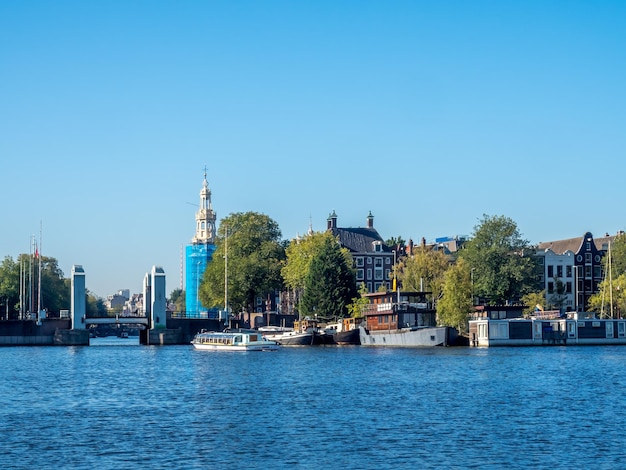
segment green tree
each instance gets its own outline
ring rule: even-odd
[[[14,261],[12,257],[6,256],[0,265],[0,317],[5,319],[14,318],[19,307],[19,272],[20,274],[19,264]]]
[[[352,303],[347,306],[348,313],[351,317],[358,318],[362,317],[365,309],[369,303],[369,301],[365,295],[369,293],[365,284],[366,283],[361,282],[359,286],[358,292],[358,296],[352,299]]]
[[[71,280],[68,278],[64,278],[64,274],[58,265],[58,261],[52,257],[47,257],[43,256],[41,267],[42,271],[41,290],[41,302],[42,308],[46,308],[48,311],[57,313],[63,309],[69,310],[71,306]]]
[[[321,251],[324,245],[328,239],[335,241],[335,238],[331,232],[326,231],[324,232],[314,232],[300,239],[293,240],[286,248],[286,262],[281,271],[284,282],[287,287],[294,290],[304,289],[305,281],[310,269],[311,262]],[[348,249],[342,248],[342,252],[347,262],[351,262],[351,256]]]
[[[212,260],[205,271],[201,282],[199,296],[203,305],[212,307],[223,306],[225,302],[225,262],[228,262],[228,303],[231,310],[237,312],[244,310],[252,311],[257,295],[263,296],[282,287],[281,269],[285,261],[285,247],[281,240],[281,233],[277,223],[266,215],[254,212],[232,214],[222,220],[216,238],[216,248]]]
[[[326,237],[321,249],[311,261],[310,268],[305,280],[305,287],[300,306],[300,315],[315,315],[319,318],[326,319],[333,319],[345,317],[348,313],[348,306],[358,294],[356,286],[356,278],[352,266],[352,262],[347,263],[338,241],[330,237]]]
[[[170,301],[174,306],[176,312],[185,312],[186,308],[186,297],[184,289],[177,288],[172,291],[170,295]]]
[[[2,309],[2,314],[8,315],[12,318],[16,318],[20,307],[20,271],[24,270],[27,289],[27,297],[23,299],[24,305],[24,311],[36,310],[38,306],[52,312],[58,313],[62,309],[70,309],[70,280],[63,277],[63,272],[59,269],[57,260],[52,257],[42,257],[36,259],[27,254],[20,254],[15,262],[12,257],[7,256],[0,265],[0,305]],[[39,272],[41,268],[41,289],[39,282]],[[32,294],[32,299],[27,298]]]
[[[396,247],[402,247],[406,246],[406,241],[400,236],[396,237],[392,237],[385,241],[385,245],[393,249]]]
[[[606,318],[612,317],[615,318],[623,318],[622,314],[626,312],[626,273],[623,273],[618,276],[611,279],[606,279],[599,284],[598,288],[598,292],[589,298],[589,310],[600,313],[601,317]]]
[[[540,268],[539,261],[528,241],[523,239],[515,223],[509,218],[502,216],[492,216],[484,215],[479,224],[475,227],[473,236],[459,255],[469,264],[472,275],[473,283],[473,290],[475,294],[486,299],[489,304],[494,305],[502,304],[508,301],[519,301],[523,295],[539,290]]]
[[[530,317],[536,310],[537,306],[539,306],[543,309],[545,305],[546,299],[546,292],[547,291],[543,290],[539,292],[531,292],[526,294],[522,296],[521,300],[524,306],[523,315],[526,317]]]
[[[106,317],[108,312],[105,304],[103,299],[86,289],[85,296],[86,294],[86,317]]]
[[[626,234],[620,233],[614,240],[611,244],[611,255],[612,277],[615,278],[619,277],[622,274],[626,274]]]
[[[461,332],[467,331],[468,317],[473,307],[472,295],[471,274],[469,265],[461,258],[451,267],[445,272],[442,293],[442,298],[436,304],[438,323],[445,326],[451,326],[456,328]]]
[[[450,260],[442,250],[434,250],[430,247],[421,246],[413,248],[413,253],[403,260],[398,277],[402,283],[403,290],[410,291],[427,291],[432,292],[432,301],[439,298],[442,293],[445,273],[450,266]]]

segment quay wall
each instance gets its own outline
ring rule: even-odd
[[[29,345],[34,346],[59,344],[54,342],[55,332],[58,330],[68,330],[71,325],[71,320],[67,319],[42,319],[40,325],[34,320],[12,320],[0,321],[0,346],[10,346]]]

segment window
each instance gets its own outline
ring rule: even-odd
[[[372,283],[370,282],[367,283],[367,288],[368,292],[373,292],[372,287]]]
[[[554,274],[553,265],[548,265],[547,269],[548,274],[547,274],[550,278],[554,277]]]
[[[590,242],[586,242],[586,251],[591,251],[591,244]]]
[[[372,270],[373,269],[369,268],[367,270],[367,279],[372,279]]]
[[[372,259],[371,257],[367,257],[367,264],[370,265],[372,264]]]
[[[547,289],[549,294],[552,294],[554,291],[554,283],[552,282],[548,282],[548,284]]]
[[[570,294],[571,292],[572,294],[572,283],[573,282],[570,281],[566,282],[566,293]]]
[[[392,258],[388,257],[386,258],[385,259],[385,264],[389,264],[391,263],[391,259]]]
[[[356,257],[355,262],[357,267],[363,267],[364,263],[364,258],[362,257]]]
[[[377,280],[382,280],[383,278],[383,259],[381,258],[375,258],[374,261],[374,267],[375,265],[374,274],[374,279]]]
[[[385,269],[385,274],[384,278],[386,279],[390,279],[390,271],[389,269]]]
[[[571,265],[567,265],[566,268],[566,277],[571,278],[572,276],[572,267]]]
[[[563,266],[561,265],[559,265],[555,268],[557,268],[557,276],[558,278],[562,278],[563,276]]]
[[[590,253],[585,253],[585,263],[591,264],[592,262],[592,254]]]
[[[364,278],[364,270],[362,269],[357,269],[357,280],[363,280]]]

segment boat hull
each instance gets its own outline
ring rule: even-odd
[[[279,345],[270,343],[262,345],[220,345],[200,344],[192,343],[195,349],[200,350],[227,351],[273,351],[279,349]]]
[[[231,332],[203,332],[196,334],[191,343],[195,349],[207,351],[270,351],[277,350],[280,345],[274,341],[263,338],[261,334],[242,331]]]
[[[274,341],[283,346],[306,346],[310,345],[319,344],[319,339],[316,343],[316,338],[319,336],[313,332],[293,332],[289,332],[273,335],[265,335],[265,338],[268,340]]]
[[[386,347],[427,347],[448,346],[454,344],[456,339],[456,329],[449,327],[434,327],[412,328],[389,330],[370,331],[362,326],[358,328],[361,345],[365,346]]]
[[[361,343],[360,336],[360,332],[359,327],[351,330],[347,331],[338,332],[333,335],[334,342],[339,345],[360,345]]]

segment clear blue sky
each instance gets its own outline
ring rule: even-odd
[[[155,264],[166,269],[168,293],[180,285],[181,248],[194,236],[194,217],[205,164],[218,220],[234,212],[259,211],[278,222],[285,240],[306,232],[311,221],[314,230],[324,230],[329,212],[337,211],[339,227],[364,226],[369,210],[381,236],[433,240],[440,236],[470,235],[483,214],[510,216],[528,241],[536,242],[581,236],[587,230],[599,236],[626,228],[623,214],[626,134],[626,2],[620,1],[271,1],[24,1],[0,2],[0,152],[1,256],[18,256],[43,224],[43,254],[55,257],[67,277],[74,263],[85,266],[87,288],[103,297],[125,287],[139,293],[145,273]]]

